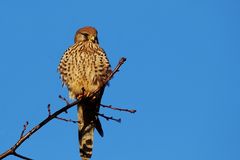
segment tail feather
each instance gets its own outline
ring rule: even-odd
[[[95,100],[86,102],[86,103],[78,105],[78,122],[79,120],[78,129],[79,137],[80,151],[80,155],[82,158],[82,160],[88,160],[91,158],[92,154],[93,145],[94,135],[94,129],[96,128],[99,134],[103,137],[103,132],[102,127],[100,121],[96,115],[96,111],[98,114],[99,110],[99,106],[104,89],[98,94],[98,95]]]
[[[100,122],[99,118],[96,119],[95,127],[102,138],[104,135],[104,134],[101,123]]]
[[[91,158],[92,154],[93,145],[94,135],[94,128],[96,128],[100,135],[103,136],[103,132],[100,121],[99,120],[96,116],[95,113],[95,109],[92,109],[92,107],[88,105],[79,105],[78,108],[78,119],[79,123],[78,128],[79,141],[80,147],[80,155],[82,158],[82,160],[88,160]]]

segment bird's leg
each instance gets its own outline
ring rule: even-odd
[[[83,98],[84,96],[85,95],[79,94],[76,98],[79,100]]]

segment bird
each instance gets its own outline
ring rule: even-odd
[[[105,83],[107,79],[112,72],[110,64],[106,54],[104,50],[100,47],[98,39],[98,33],[96,29],[91,26],[87,26],[77,30],[74,40],[74,44],[67,49],[64,53],[62,57],[58,66],[59,74],[64,86],[65,84],[68,89],[70,99],[79,99],[83,95],[90,98],[85,101],[77,106],[78,118],[78,132],[80,151],[80,155],[83,160],[89,160],[92,155],[93,144],[94,134],[95,127],[99,134],[103,137],[104,133],[97,113],[99,112],[101,101],[102,96],[105,88],[108,84]],[[100,90],[92,98],[89,96],[95,92],[98,88]]]

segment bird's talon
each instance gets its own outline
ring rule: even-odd
[[[83,98],[83,95],[78,95],[77,98],[78,100]]]

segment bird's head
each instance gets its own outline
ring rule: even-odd
[[[97,31],[96,29],[90,26],[86,26],[86,27],[81,28],[76,32],[74,41],[75,43],[87,41],[92,41],[90,42],[97,43],[98,45]]]

